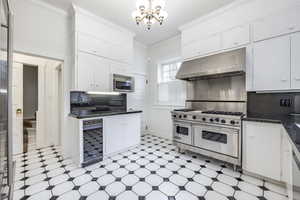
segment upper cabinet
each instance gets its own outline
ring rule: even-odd
[[[258,41],[278,36],[286,34],[293,32],[300,31],[300,11],[299,13],[300,8],[299,5],[291,9],[287,10],[283,12],[278,13],[274,13],[274,14],[264,18],[262,18],[258,20],[253,23],[253,39],[254,41]]]
[[[111,69],[115,66],[122,66],[122,71],[129,71],[133,64],[134,52],[133,42],[134,34],[129,31],[110,22],[96,16],[78,7],[73,5],[73,10],[71,29],[72,30],[71,35],[73,39],[72,52],[71,58],[73,67],[73,85],[72,89],[76,90],[108,92],[112,90],[111,72],[122,72]]]
[[[189,40],[183,40],[182,43],[182,55],[185,60],[198,57],[215,52],[221,51],[223,50],[236,48],[238,47],[247,45],[250,41],[250,32],[249,25],[245,25],[241,26],[238,26],[226,31],[218,33],[213,34],[205,37],[200,37],[193,41],[189,41],[188,43],[185,42]],[[185,37],[188,37],[189,34],[194,34],[193,32],[189,31],[186,33],[184,33]]]
[[[298,33],[291,36],[291,80],[291,88],[294,89],[300,89],[300,58],[299,54],[300,50],[300,33]]]
[[[76,89],[83,91],[97,91],[101,92],[110,90],[109,84],[110,82],[110,71],[109,64],[105,59],[83,52],[79,52],[77,56],[77,82]]]
[[[281,37],[256,43],[254,44],[253,51],[254,55],[253,66],[253,83],[255,90],[281,90],[290,89],[290,37],[286,36],[285,37]]]
[[[245,25],[239,26],[224,32],[222,35],[223,48],[226,49],[234,48],[235,47],[248,44],[250,41],[250,27],[248,23],[247,25]]]

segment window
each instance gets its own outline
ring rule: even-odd
[[[186,85],[184,81],[177,80],[176,77],[175,77],[181,65],[181,61],[173,61],[175,62],[171,62],[160,64],[158,67],[157,88],[157,104],[162,105],[180,106],[184,106],[185,102],[186,94]]]

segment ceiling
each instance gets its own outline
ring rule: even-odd
[[[124,27],[136,33],[136,39],[146,45],[150,45],[179,34],[178,27],[186,23],[210,12],[234,1],[235,0],[166,0],[166,6],[165,10],[169,13],[169,17],[165,23],[161,26],[156,23],[149,32],[144,25],[137,26],[130,15],[135,9],[136,0],[40,0],[67,11],[73,3],[97,15]]]

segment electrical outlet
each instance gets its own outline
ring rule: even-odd
[[[292,99],[288,98],[284,98],[286,99],[280,99],[280,107],[291,107],[292,105]]]

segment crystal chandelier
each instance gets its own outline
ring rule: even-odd
[[[135,20],[138,26],[140,23],[144,23],[147,27],[148,30],[150,30],[152,25],[157,21],[161,25],[168,16],[167,12],[163,10],[165,5],[165,2],[162,0],[138,0],[136,4],[137,10],[132,13],[132,16]]]

